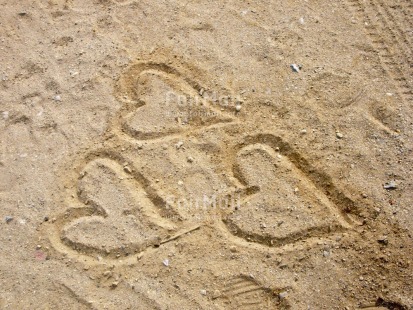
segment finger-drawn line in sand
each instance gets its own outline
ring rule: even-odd
[[[88,301],[83,297],[78,294],[69,286],[62,283],[60,286],[62,288],[72,297],[76,300],[82,305],[88,308],[89,309],[96,310],[97,308],[89,301]]]
[[[150,122],[140,131],[132,131],[141,123],[124,125],[136,115],[138,119],[158,108],[147,100],[164,100],[163,95],[172,88],[192,94],[202,92],[201,85],[185,77],[168,65],[150,62],[132,65],[120,79],[115,94],[126,106],[115,119],[102,144],[102,148],[79,155],[67,186],[72,189],[70,197],[63,200],[68,209],[53,222],[50,240],[57,250],[79,260],[88,261],[91,265],[109,261],[113,264],[133,264],[144,254],[199,229],[201,225],[190,218],[195,214],[184,214],[167,204],[164,194],[154,183],[151,176],[145,175],[138,167],[140,158],[144,158],[134,147],[124,154],[123,149],[142,139],[152,143],[154,152],[170,139],[181,137],[190,130],[192,135],[196,135],[199,129],[224,124],[216,129],[225,131],[227,126],[236,124],[234,117],[220,114],[218,119],[189,123],[188,128],[172,130],[162,128],[156,132]],[[280,138],[271,134],[249,135],[238,145],[224,144],[219,152],[230,153],[226,158],[231,158],[232,172],[238,183],[231,187],[245,196],[240,209],[217,214],[222,217],[216,221],[216,228],[233,242],[247,241],[247,247],[253,242],[267,248],[275,248],[301,241],[306,244],[308,238],[320,238],[352,228],[351,214],[357,215],[359,207],[336,187],[329,176],[313,168],[306,159]],[[204,182],[219,182],[211,176]],[[262,221],[267,221],[267,228],[259,226]],[[208,102],[201,107],[213,109]],[[251,213],[251,204],[259,208]],[[172,170],[182,165],[178,160]],[[267,181],[263,183],[261,177],[267,174]],[[149,164],[155,158],[146,156]],[[142,111],[142,107],[148,107],[148,111]],[[205,176],[213,172],[205,170]],[[296,187],[298,192],[292,193]]]
[[[134,184],[133,179],[123,172],[121,166],[117,165],[109,160],[100,159],[88,164],[85,168],[83,178],[79,180],[78,193],[79,200],[93,209],[93,215],[76,219],[62,228],[62,241],[67,245],[83,253],[110,256],[120,255],[124,256],[141,252],[145,248],[159,244],[163,234],[165,239],[168,231],[173,230],[176,226],[163,219],[158,213],[155,204],[157,200],[141,187],[141,183]],[[156,231],[152,228],[155,224],[159,227]]]
[[[264,287],[258,282],[250,276],[243,275],[236,277],[229,280],[225,285],[220,295],[214,299],[222,300],[227,309],[267,309],[271,310],[280,309],[290,309],[290,306],[286,300],[280,300],[278,296],[281,292],[285,291],[287,288],[280,289],[280,288],[273,289]]]
[[[116,96],[124,105],[114,124],[114,130],[126,139],[149,140],[153,141],[159,138],[176,136],[190,130],[191,132],[211,126],[226,125],[236,120],[229,112],[235,113],[235,104],[222,107],[225,111],[213,106],[212,97],[208,95],[207,88],[195,81],[182,75],[179,71],[163,63],[150,62],[132,65],[122,76],[117,85]]]
[[[172,119],[171,130],[162,128],[158,131],[153,128],[150,120],[141,131],[134,130],[134,125],[127,124],[129,119],[136,116],[138,120],[143,119],[156,109],[159,113],[159,106],[148,101],[156,97],[161,105],[166,89],[177,93],[184,89],[188,95],[194,96],[205,91],[203,87],[195,81],[183,76],[175,69],[163,63],[148,62],[136,64],[130,67],[119,81],[115,93],[119,100],[125,104],[109,129],[105,141],[113,136],[123,139],[116,142],[108,142],[108,148],[87,153],[79,158],[76,171],[80,174],[71,186],[77,189],[67,201],[69,207],[63,215],[59,216],[54,225],[54,231],[50,238],[55,248],[71,256],[88,260],[98,257],[105,260],[134,262],[145,251],[181,237],[200,227],[189,223],[181,225],[182,218],[175,210],[171,209],[153,187],[150,181],[146,178],[134,167],[134,163],[129,161],[116,148],[117,143],[128,145],[127,142],[135,142],[139,139],[162,142],[184,133],[188,130],[196,131],[203,128],[233,121],[234,117],[221,113],[203,118],[203,114],[183,126],[175,126],[176,118]],[[198,108],[208,111],[214,110],[206,99]],[[172,103],[165,108],[175,109],[177,105]],[[148,100],[144,100],[147,92],[150,92]],[[183,112],[187,111],[188,106],[183,106]],[[154,84],[146,85],[147,80]],[[166,120],[162,117],[159,124]],[[145,111],[141,110],[146,107],[150,107]],[[152,233],[145,236],[145,232]],[[165,87],[160,89],[155,86]]]
[[[173,210],[168,208],[166,201],[156,193],[147,179],[136,170],[127,168],[133,165],[113,151],[101,150],[86,155],[86,162],[78,179],[78,183],[75,198],[68,200],[70,207],[56,220],[54,232],[50,237],[54,247],[63,252],[79,258],[90,261],[87,257],[92,257],[92,264],[97,257],[116,262],[120,259],[126,262],[134,262],[146,251],[154,248],[197,230],[200,226],[181,225],[180,215]]]
[[[397,53],[404,58],[403,61],[408,61],[411,57],[411,51],[408,45],[409,41],[401,29],[397,26],[397,22],[383,3],[378,4],[376,1],[372,0],[368,2],[364,2],[359,0],[348,0],[347,3],[354,13],[363,23],[367,33],[371,38],[373,44],[379,52],[381,65],[386,74],[392,78],[396,84],[397,90],[403,100],[411,100],[413,93],[410,81],[412,77],[411,70],[408,63],[405,70],[400,65],[396,58]],[[398,48],[392,49],[393,45]],[[404,73],[408,70],[408,74]]]
[[[353,222],[351,215],[359,214],[359,209],[356,204],[336,187],[328,175],[313,168],[306,159],[292,149],[288,144],[278,137],[268,134],[261,134],[247,137],[244,143],[233,148],[234,153],[232,155],[236,160],[233,167],[233,175],[247,188],[256,187],[260,188],[245,196],[240,207],[223,215],[223,223],[231,234],[242,239],[269,247],[278,247],[312,238],[318,238],[351,229]],[[221,231],[225,230],[221,226]]]

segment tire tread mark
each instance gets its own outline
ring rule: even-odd
[[[410,73],[407,77],[401,68],[399,62],[397,62],[394,54],[390,51],[389,46],[392,46],[392,41],[388,42],[385,37],[383,37],[377,29],[377,25],[382,28],[384,33],[391,31],[392,36],[398,40],[398,35],[394,34],[389,23],[384,16],[378,9],[375,0],[370,0],[368,3],[361,0],[347,0],[348,7],[355,14],[357,18],[364,22],[365,26],[364,27],[366,32],[371,39],[372,44],[378,51],[380,63],[386,75],[392,78],[396,85],[398,95],[402,100],[407,101],[411,100],[411,87],[409,82],[411,75]],[[374,23],[369,13],[369,10],[372,10],[378,18],[378,22]],[[404,44],[397,42],[399,50],[407,48]],[[403,53],[407,60],[411,59],[404,53]],[[394,17],[387,17],[391,20],[395,21]]]

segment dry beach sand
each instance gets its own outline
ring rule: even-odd
[[[26,0],[22,1],[0,0],[0,309],[413,309],[413,132],[412,109],[413,95],[413,4],[410,0],[276,1],[248,1]]]

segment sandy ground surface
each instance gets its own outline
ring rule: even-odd
[[[77,0],[21,1],[1,0],[0,5],[0,309],[413,309],[412,84],[413,5],[410,0],[276,1],[165,1]]]

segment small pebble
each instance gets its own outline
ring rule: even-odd
[[[392,181],[385,183],[383,187],[385,188],[383,189],[390,189],[388,190],[396,189],[397,187],[397,185],[395,181],[393,179]]]
[[[2,113],[3,119],[8,119],[9,117],[9,112],[7,111],[3,111]]]
[[[300,131],[301,134],[305,134],[308,132],[306,131],[308,130],[304,129]]]
[[[221,292],[219,290],[215,290],[212,297],[214,299],[219,298],[221,296]]]
[[[179,180],[178,183],[179,186],[181,186],[185,183],[181,180]]]
[[[8,223],[12,221],[13,219],[13,217],[11,216],[6,216],[5,218],[5,222]]]
[[[230,250],[232,253],[236,253],[237,251],[237,247],[236,246],[232,246],[231,245]]]
[[[207,295],[207,291],[203,289],[201,290],[200,291],[201,295],[205,295],[203,296]]]
[[[141,143],[137,143],[137,147],[138,149],[142,149],[143,148],[143,144]]]
[[[191,163],[194,161],[193,157],[189,156],[187,159],[188,162]]]
[[[389,244],[388,243],[388,241],[387,237],[383,236],[382,236],[377,239],[378,243],[385,245]]]
[[[62,99],[60,95],[57,95],[52,98],[56,101],[60,101],[58,102],[62,101]]]
[[[133,173],[132,172],[131,168],[129,166],[125,166],[124,169],[124,171],[128,173],[129,174]]]
[[[116,288],[118,286],[119,282],[117,281],[116,281],[111,284],[111,288]]]
[[[175,146],[177,149],[180,149],[183,145],[184,144],[183,141],[178,141]]]
[[[280,294],[278,295],[280,300],[284,299],[288,296],[288,292],[280,292],[282,293],[278,293]]]
[[[330,256],[330,252],[325,250],[323,252],[323,256],[325,257],[329,257]]]
[[[336,136],[338,139],[342,139],[343,138],[343,134],[339,132],[336,132]]]
[[[169,266],[169,261],[170,260],[166,259],[163,261],[163,265],[167,267]]]
[[[300,72],[301,68],[302,67],[296,64],[291,64],[290,66],[293,71],[297,73]]]
[[[235,106],[235,110],[238,112],[242,111],[241,110],[241,106],[242,105],[238,104]]]

